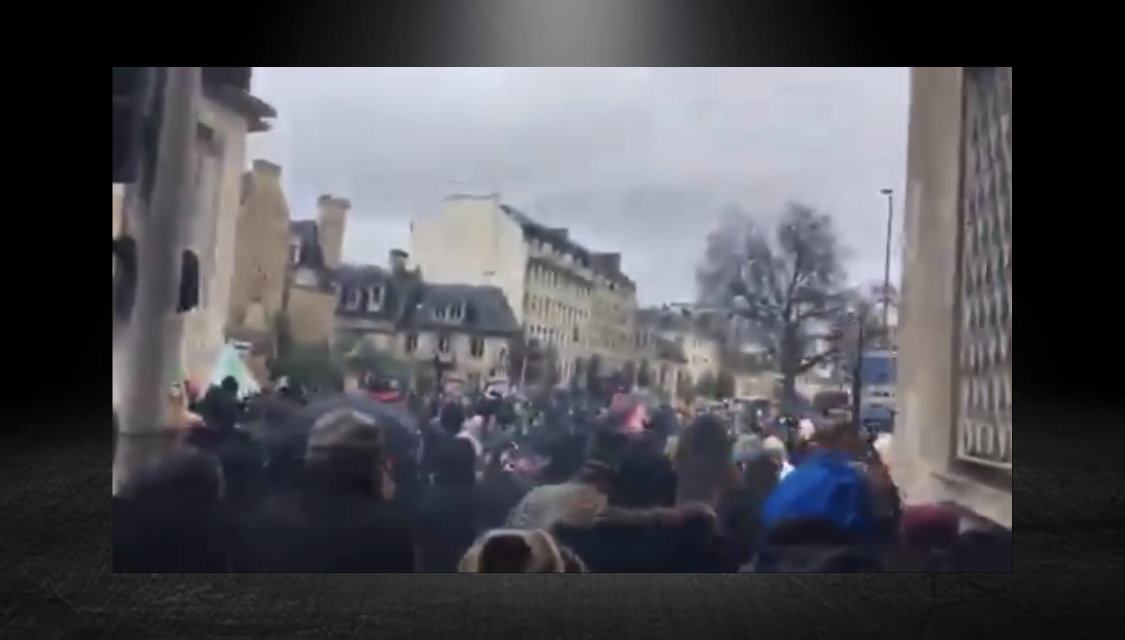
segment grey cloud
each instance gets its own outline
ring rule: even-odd
[[[257,68],[254,91],[280,111],[276,130],[253,140],[252,152],[282,163],[293,209],[309,213],[317,193],[330,192],[351,198],[357,228],[368,228],[347,244],[350,260],[381,260],[391,243],[405,236],[409,219],[433,211],[446,193],[465,189],[495,191],[550,224],[570,226],[577,238],[599,250],[620,250],[646,301],[689,299],[694,295],[692,269],[707,233],[727,205],[737,204],[760,216],[773,216],[784,201],[799,200],[833,213],[854,256],[850,269],[855,280],[881,278],[886,204],[877,189],[889,186],[902,193],[905,171],[908,76],[906,69],[775,68],[631,69],[607,68],[481,69],[361,69]],[[376,232],[398,224],[400,234]]]

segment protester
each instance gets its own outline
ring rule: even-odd
[[[574,478],[559,484],[540,486],[531,491],[513,510],[507,521],[509,527],[527,529],[548,529],[558,521],[589,523],[608,509],[608,493],[627,443],[624,435],[610,432],[598,432],[592,436],[582,469]]]
[[[765,535],[759,549],[754,570],[758,572],[861,572],[878,570],[879,547],[886,541],[876,509],[875,492],[866,473],[854,465],[854,455],[859,446],[856,432],[848,422],[833,422],[817,432],[817,448],[776,487],[764,504],[762,525]]]
[[[778,470],[778,479],[782,480],[790,474],[795,468],[788,462],[788,451],[786,446],[781,440],[774,436],[768,436],[762,443],[762,451],[776,466]]]
[[[716,416],[706,414],[693,420],[691,424],[680,436],[674,458],[674,464],[678,479],[676,498],[677,504],[697,503],[716,504],[723,490],[729,486],[734,473],[732,449],[733,445],[726,427]]]
[[[417,536],[419,560],[418,571],[429,573],[455,573],[460,560],[479,535],[489,528],[487,505],[481,490],[476,484],[476,453],[470,441],[458,438],[446,444],[438,454],[432,484],[423,489],[418,508]]]
[[[239,558],[243,571],[256,572],[331,573],[367,572],[407,573],[414,569],[414,540],[407,517],[390,506],[394,488],[383,455],[385,435],[373,417],[347,409],[339,409],[324,416],[314,424],[309,434],[303,473],[297,491],[272,502],[245,527]]]
[[[366,386],[341,397],[350,408],[302,407],[303,399],[282,381],[262,396],[241,402],[233,378],[209,389],[194,418],[170,420],[183,429],[185,447],[175,458],[139,476],[114,497],[114,571],[171,572],[683,573],[768,572],[1010,571],[1011,539],[986,528],[959,534],[960,514],[943,505],[903,506],[889,472],[891,436],[865,439],[846,418],[790,419],[783,430],[732,429],[731,416],[716,404],[697,403],[698,413],[682,421],[668,405],[651,410],[643,397],[623,391],[592,404],[565,392],[541,393],[529,386],[526,396],[486,396],[469,403],[453,393],[410,396],[368,374]],[[418,425],[399,425],[399,405],[414,407]],[[193,416],[184,407],[167,415]]]

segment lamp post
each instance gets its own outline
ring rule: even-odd
[[[883,308],[882,313],[883,331],[889,336],[890,276],[891,259],[893,232],[894,206],[894,189],[884,188],[879,192],[887,198],[887,216],[886,239],[884,262],[884,273],[882,298]]]
[[[855,357],[852,367],[851,393],[852,397],[852,426],[857,432],[862,425],[862,394],[864,382],[862,372],[863,355],[866,339],[864,318],[855,315],[854,320],[856,324]]]

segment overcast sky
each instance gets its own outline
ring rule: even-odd
[[[908,73],[907,68],[540,68],[475,69],[471,68],[256,68],[253,91],[280,112],[272,132],[253,136],[248,155],[282,164],[289,203],[296,217],[313,217],[316,196],[325,193],[351,198],[353,205],[345,246],[345,260],[382,263],[390,247],[407,247],[409,220],[435,212],[445,194],[461,191],[502,193],[503,199],[551,225],[570,227],[574,237],[594,250],[623,252],[625,270],[638,282],[642,302],[685,301],[694,297],[693,268],[706,234],[726,206],[737,204],[768,221],[786,200],[801,200],[834,215],[853,254],[848,267],[854,281],[881,280],[887,206],[878,189],[889,186],[901,195],[905,180]],[[895,273],[900,261],[901,196],[896,203]]]

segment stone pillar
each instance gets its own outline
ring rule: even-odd
[[[957,446],[965,431],[955,426],[971,422],[966,411],[973,412],[972,401],[966,399],[963,382],[981,376],[963,373],[968,365],[964,340],[979,341],[988,328],[975,331],[962,330],[962,307],[974,303],[962,291],[962,237],[969,233],[961,213],[966,147],[963,143],[965,79],[964,68],[934,67],[912,69],[905,230],[904,275],[899,325],[898,390],[899,410],[890,459],[893,474],[909,503],[952,502],[1001,526],[1011,527],[1010,400],[1010,257],[1007,265],[1008,314],[1005,351],[1007,360],[1007,469],[1001,461],[988,464],[969,460],[964,447]],[[1008,212],[1007,252],[1010,256],[1010,142],[1009,137]]]

